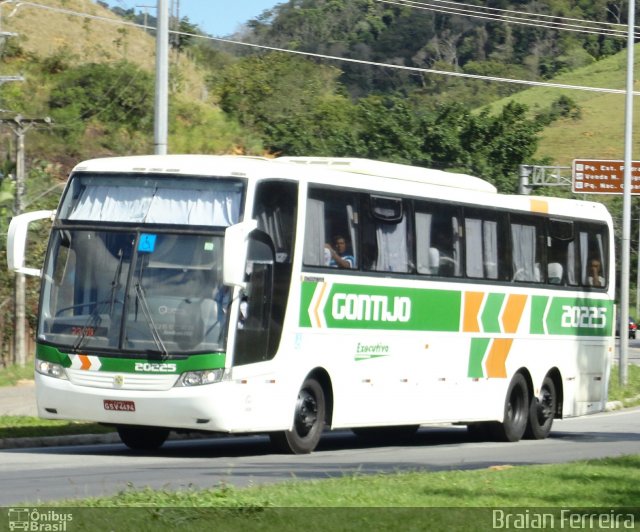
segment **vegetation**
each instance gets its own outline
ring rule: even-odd
[[[311,530],[328,530],[354,531],[363,529],[415,531],[426,530],[482,531],[494,528],[531,529],[559,530],[568,528],[595,529],[613,528],[611,523],[618,523],[617,528],[635,528],[640,514],[637,509],[637,484],[640,479],[640,456],[635,455],[557,465],[514,467],[502,465],[471,471],[440,471],[354,476],[304,482],[297,481],[238,489],[224,485],[212,489],[154,490],[125,490],[116,496],[59,502],[55,505],[70,511],[75,525],[83,529],[110,530],[115,520],[126,521],[129,527],[147,529],[151,522],[154,530],[201,530],[216,522],[216,528],[232,531],[253,530],[266,531]],[[507,518],[512,520],[509,526],[504,524]]]
[[[23,437],[35,438],[53,436],[79,435],[84,434],[98,434],[114,432],[114,428],[105,426],[95,423],[72,422],[57,420],[45,420],[40,418],[27,416],[0,416],[0,439],[11,438],[25,438]]]
[[[618,401],[627,406],[635,406],[640,405],[640,366],[634,365],[628,365],[628,380],[627,385],[622,386],[619,377],[619,366],[613,366],[609,382],[609,401]]]
[[[0,371],[0,387],[5,386],[13,386],[18,384],[22,381],[32,380],[34,371],[32,363],[25,366],[20,366],[12,364],[9,364]]]

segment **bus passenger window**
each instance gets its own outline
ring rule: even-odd
[[[491,279],[496,280],[501,278],[501,273],[505,270],[503,265],[505,248],[503,235],[504,229],[504,219],[494,214],[465,208],[464,228],[465,244],[465,265],[467,276],[476,279]]]
[[[598,227],[584,225],[580,230],[578,234],[578,244],[580,256],[581,270],[581,285],[596,288],[605,288],[607,284],[605,252],[606,245],[603,234],[604,230]]]
[[[452,277],[461,275],[460,255],[460,238],[458,210],[442,204],[435,203],[429,204],[420,202],[416,203],[415,224],[416,256],[417,272],[421,274]]]
[[[544,242],[544,234],[542,220],[530,219],[520,219],[513,216],[511,226],[512,266],[512,280],[518,282],[528,282],[539,283],[543,281],[542,276],[541,265],[543,262],[544,251],[541,244]]]
[[[574,226],[573,221],[549,219],[548,224],[547,259],[548,261],[547,270],[547,283],[555,285],[565,285],[563,284],[576,285],[574,234]]]
[[[311,189],[307,203],[303,261],[305,265],[312,266],[348,269],[357,269],[359,261],[358,256],[357,228],[358,224],[357,196],[350,192],[341,192],[337,190]]]
[[[408,273],[412,267],[409,256],[407,215],[403,200],[399,198],[376,196],[370,195],[369,200],[369,207],[363,229],[367,261],[364,268],[374,271]]]

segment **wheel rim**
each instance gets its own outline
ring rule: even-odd
[[[296,415],[295,424],[296,432],[301,436],[307,436],[311,431],[317,422],[318,418],[318,407],[315,395],[305,388],[299,392],[296,408]]]
[[[540,396],[537,402],[537,416],[539,424],[542,425],[550,418],[553,416],[554,404],[554,400],[553,395],[548,387],[544,387],[541,391]]]

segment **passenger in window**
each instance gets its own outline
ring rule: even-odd
[[[587,281],[588,285],[596,287],[603,287],[605,283],[604,277],[602,277],[601,272],[601,262],[597,259],[591,259],[589,262],[589,267]]]
[[[325,250],[329,253],[325,253],[328,259],[327,266],[348,269],[354,268],[355,264],[355,259],[353,255],[349,254],[347,250],[348,246],[346,238],[341,235],[336,235],[333,240],[334,245],[333,247],[329,244],[325,244]]]

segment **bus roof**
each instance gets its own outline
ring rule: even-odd
[[[393,163],[357,158],[300,157],[281,157],[274,161],[309,165],[317,167],[324,167],[336,171],[395,179],[470,190],[497,193],[496,187],[484,180],[470,175]]]
[[[213,162],[221,166],[220,171],[229,171],[230,165],[235,165],[240,174],[261,167],[266,170],[274,164],[303,165],[313,168],[348,173],[354,175],[372,176],[433,185],[493,193],[497,192],[496,187],[484,180],[467,174],[449,172],[406,165],[359,158],[297,157],[283,157],[272,159],[260,157],[196,155],[146,155],[140,156],[115,157],[89,160],[78,164],[73,171],[133,172],[146,173],[164,173],[173,172],[196,175],[211,172]]]
[[[414,183],[432,187],[433,196],[442,199],[451,198],[448,189],[454,188],[461,192],[455,196],[464,203],[492,205],[496,207],[525,211],[546,213],[553,216],[577,216],[588,219],[611,219],[605,206],[598,202],[552,197],[499,194],[493,185],[479,178],[469,175],[359,158],[299,157],[283,157],[272,159],[261,157],[226,155],[148,155],[104,158],[88,160],[80,163],[74,168],[74,172],[97,172],[137,174],[169,174],[189,176],[229,176],[255,179],[280,177],[286,179],[311,180],[323,180],[331,175],[331,182],[358,188],[403,191],[410,194]],[[310,171],[301,177],[300,169],[302,165]],[[427,191],[422,189],[419,194],[423,194]],[[400,186],[403,181],[407,186]],[[481,199],[482,194],[488,195]]]

